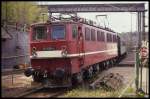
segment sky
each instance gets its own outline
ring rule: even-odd
[[[137,17],[136,13],[133,13],[133,11],[131,15],[131,12],[108,12],[104,13],[100,12],[99,13],[93,12],[89,12],[91,13],[79,13],[77,14],[81,17],[95,21],[97,21],[95,16],[98,15],[105,15],[103,14],[107,15],[107,19],[104,17],[99,17],[99,20],[98,20],[103,27],[105,22],[106,26],[114,30],[115,31],[120,33],[125,32],[137,31]],[[45,4],[53,5],[62,4],[99,4],[116,3],[145,3],[145,7],[148,11],[148,12],[145,13],[145,24],[148,25],[149,16],[148,16],[149,10],[148,6],[148,2],[139,2],[141,1],[137,2],[107,2],[99,1],[93,2],[89,1],[83,2],[84,1],[80,2],[74,1],[69,2],[65,1],[61,2],[43,2],[39,1],[41,2],[37,2],[44,5]],[[145,28],[145,31],[148,31],[148,28]]]

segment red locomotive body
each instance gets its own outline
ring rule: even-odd
[[[82,79],[89,77],[92,73],[97,71],[102,67],[109,65],[117,59],[118,55],[118,48],[117,41],[118,37],[116,33],[110,30],[101,28],[88,24],[86,24],[81,22],[61,21],[57,21],[59,22],[44,23],[34,24],[31,26],[30,39],[31,64],[32,68],[26,72],[27,76],[32,75],[34,80],[37,81],[44,81],[45,79],[49,79],[50,84],[55,83],[57,82],[52,80],[56,80],[62,84],[67,80],[67,84],[73,82],[79,81],[79,83]]]

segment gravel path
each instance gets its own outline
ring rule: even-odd
[[[134,75],[134,67],[127,67],[123,66],[125,67],[113,67],[109,69],[102,72],[99,76],[99,77],[103,77],[103,76],[108,74],[111,73],[118,73],[124,77],[124,83],[127,84],[133,79]]]

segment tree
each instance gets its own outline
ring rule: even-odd
[[[18,1],[14,2],[4,2],[3,0],[2,5],[2,16],[1,20],[3,21],[4,20],[8,22],[15,22],[13,23],[18,22],[20,24],[30,24],[34,22],[37,22],[41,21],[42,15],[41,16],[42,7],[41,9],[38,5],[37,6],[35,2],[16,2]],[[46,8],[43,9],[47,12],[48,12],[48,9]],[[47,17],[46,15],[45,17]]]
[[[43,19],[45,23],[48,19],[48,8],[46,7],[41,7],[40,13],[41,13],[39,17],[39,22],[43,22]]]

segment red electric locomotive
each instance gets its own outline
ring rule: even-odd
[[[92,22],[87,22],[79,20],[75,21],[69,20],[62,20],[58,21],[51,21],[44,23],[40,23],[31,25],[30,34],[30,39],[31,67],[29,68],[25,71],[25,75],[28,76],[32,75],[35,82],[47,82],[52,86],[71,86],[72,84],[73,83],[80,82],[84,79],[90,78],[95,72],[99,71],[115,62],[117,60],[118,56],[118,38],[117,33],[109,29],[99,27],[92,24]]]

